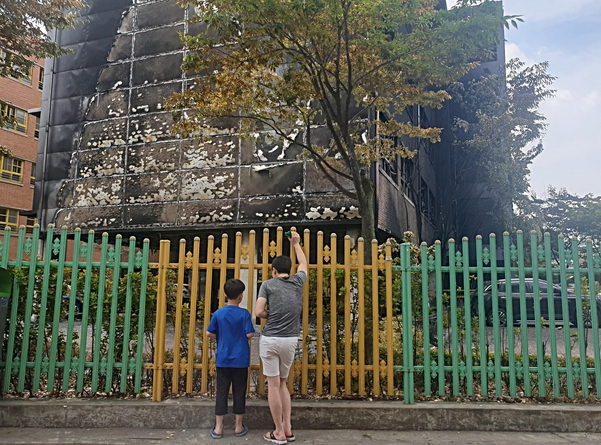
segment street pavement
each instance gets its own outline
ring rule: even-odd
[[[446,445],[474,445],[478,444],[507,445],[519,444],[523,445],[588,444],[601,444],[601,434],[585,433],[540,433],[506,432],[408,431],[369,431],[347,430],[297,430],[295,444],[321,444],[338,445],[355,444]],[[250,444],[268,444],[261,436],[267,431],[251,430],[245,437],[235,437],[232,431],[226,430],[223,439],[212,439],[207,429],[172,430],[152,429],[99,429],[19,428],[0,428],[0,445],[43,444],[76,445],[129,445],[168,444],[172,445],[187,444],[237,445]]]

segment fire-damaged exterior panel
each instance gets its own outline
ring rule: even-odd
[[[123,193],[124,181],[122,176],[112,176],[111,177],[91,178],[87,178],[76,181],[73,190],[73,197],[71,203],[73,207],[98,207],[112,205],[118,205],[123,204]],[[65,204],[69,205],[69,201],[65,201]]]
[[[181,77],[181,71],[180,67],[183,60],[183,53],[169,54],[134,61],[132,80],[132,85],[144,85],[150,83],[154,83],[168,81]]]
[[[179,225],[189,227],[202,227],[205,225],[217,225],[230,224],[237,219],[239,203],[237,199],[219,199],[215,200],[203,200],[184,202],[180,202],[179,213]]]
[[[129,103],[130,91],[112,91],[98,94],[92,98],[90,105],[87,111],[86,120],[91,121],[95,121],[117,117],[122,117],[127,115]]]
[[[123,226],[134,226],[157,227],[172,226],[176,224],[178,212],[176,203],[164,203],[148,204],[141,205],[128,205],[124,207],[124,217]]]
[[[107,59],[108,62],[113,62],[117,60],[123,59],[127,59],[131,53],[132,49],[133,35],[125,35],[117,38],[111,50]]]
[[[344,222],[358,227],[360,219],[356,201],[339,191],[313,163],[299,158],[303,148],[298,144],[284,143],[266,128],[258,130],[253,138],[238,138],[239,119],[231,118],[217,120],[220,131],[211,136],[184,139],[171,132],[172,115],[164,110],[165,101],[175,93],[194,87],[194,79],[180,70],[184,55],[179,35],[184,33],[196,34],[206,26],[201,23],[189,25],[193,8],[182,9],[175,1],[89,0],[80,26],[72,30],[56,31],[55,39],[75,52],[47,65],[43,105],[35,198],[39,221],[43,228],[50,223],[65,225],[71,230],[77,227],[151,235],[160,231],[161,236],[186,235],[202,229],[255,228],[280,223],[288,225],[324,227]],[[327,146],[327,132],[322,128],[311,128],[313,140]],[[351,180],[332,173],[348,191],[355,189]],[[299,142],[308,136],[292,129],[289,136]]]
[[[161,113],[159,114],[153,114],[131,117],[129,119],[129,129],[128,144],[145,143],[155,142],[173,138],[173,136],[170,132],[170,128],[173,122],[172,117],[170,113]]]
[[[123,211],[123,207],[119,206],[108,206],[106,207],[82,208],[76,208],[60,209],[57,213],[55,223],[59,226],[65,226],[70,227],[75,226],[84,229],[104,230],[119,229],[123,224],[123,220],[122,215]]]
[[[180,166],[180,159],[181,143],[177,141],[158,143],[139,145],[128,147],[127,157],[128,161],[127,174],[133,174],[150,173],[179,170]]]
[[[82,151],[78,153],[77,166],[77,177],[82,178],[120,175],[124,173],[124,167],[125,149],[122,147],[118,148],[114,148]]]
[[[103,69],[99,77],[97,91],[104,91],[113,90],[129,83],[131,68],[131,61],[126,63],[121,63],[109,66]]]
[[[178,33],[184,32],[184,24],[174,27],[160,28],[148,31],[138,33],[136,37],[134,49],[134,57],[138,57],[154,55],[158,52],[164,53],[178,50],[182,48],[181,40]]]
[[[307,163],[306,168],[306,192],[310,193],[323,192],[339,192],[336,187],[314,163]],[[353,182],[349,179],[335,173],[336,172],[328,171],[346,190],[353,191],[354,187]]]
[[[242,196],[271,195],[300,195],[303,193],[304,177],[304,167],[303,163],[288,163],[286,164],[273,164],[253,165],[249,167],[245,167],[241,170],[240,185],[240,192]]]
[[[312,221],[352,220],[360,218],[357,205],[349,202],[349,198],[341,194],[329,194],[331,195],[311,196],[308,198],[306,203],[305,218]]]
[[[187,169],[207,168],[238,164],[239,154],[239,139],[236,137],[215,137],[208,140],[183,141],[182,146],[182,168]]]
[[[170,202],[177,200],[178,182],[178,176],[172,172],[166,173],[159,173],[127,176],[125,183],[124,197],[128,203],[143,203]]]
[[[183,21],[185,18],[185,10],[172,1],[154,2],[150,1],[137,7],[136,27],[141,30],[148,28],[163,26]]]
[[[158,112],[162,110],[164,101],[175,93],[182,91],[182,82],[177,82],[175,83],[168,83],[155,86],[146,86],[133,89],[131,93],[130,114],[138,114],[152,112]]]
[[[185,88],[194,88],[194,80],[182,73],[183,50],[179,34],[203,31],[205,24],[188,25],[192,9],[183,9],[174,1],[89,0],[80,28],[57,32],[55,40],[73,49],[73,53],[55,61],[48,71],[50,91],[46,91],[42,124],[48,124],[48,132],[43,131],[38,162],[41,185],[35,188],[41,226],[51,223],[66,225],[72,231],[76,226],[127,232],[142,229],[184,231],[213,227],[259,226],[280,221],[300,224],[312,221],[357,220],[356,204],[346,196],[335,193],[335,189],[309,162],[297,159],[302,150],[299,145],[284,143],[267,130],[259,130],[253,138],[241,140],[236,134],[241,122],[233,117],[217,121],[220,131],[212,137],[183,139],[171,133],[172,115],[164,110],[165,100]],[[305,136],[297,132],[290,135],[299,140]]]
[[[122,118],[109,121],[91,122],[85,125],[80,145],[77,149],[81,150],[97,148],[105,148],[122,145],[126,144],[128,125],[128,118]]]
[[[273,222],[280,222],[287,223],[304,219],[302,215],[304,208],[303,198],[300,196],[296,197],[277,196],[254,198],[242,201],[240,207],[240,221],[251,222],[258,224]]]
[[[220,199],[237,197],[238,193],[238,168],[214,168],[210,169],[201,169],[188,171],[182,174],[182,178],[181,191],[179,197],[182,201]]]

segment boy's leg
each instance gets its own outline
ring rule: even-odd
[[[291,418],[291,396],[287,386],[287,378],[280,378],[280,388],[279,392],[281,401],[282,412],[283,428],[286,436],[288,437],[292,435]]]
[[[248,368],[241,368],[237,369],[232,369],[232,382],[233,404],[233,412],[236,418],[235,433],[240,433],[244,429],[243,420],[243,416],[245,413],[246,391],[247,387],[248,372]]]
[[[267,375],[268,387],[268,403],[274,423],[275,429],[273,433],[276,439],[281,440],[285,440],[285,434],[283,424],[282,401],[280,393],[280,377],[278,376],[271,377]]]
[[[280,357],[279,352],[281,340],[276,338],[266,337],[262,336],[260,342],[260,356],[263,363],[263,374],[267,377],[268,387],[268,402],[270,410],[274,423],[274,430],[266,434],[265,438],[269,440],[269,435],[273,434],[276,439],[283,441],[285,440],[285,434],[283,426],[282,407],[280,392]]]
[[[228,413],[228,397],[231,381],[230,368],[217,368],[217,381],[216,402],[215,411],[216,419],[214,431],[218,434],[223,434],[223,416]]]
[[[280,366],[279,370],[280,374],[279,385],[279,394],[281,402],[282,422],[282,426],[286,436],[292,436],[291,415],[291,397],[286,383],[294,360],[295,351],[298,344],[297,338],[286,338],[281,340],[280,351]]]

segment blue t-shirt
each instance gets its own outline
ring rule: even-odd
[[[250,348],[248,342],[247,334],[255,332],[249,312],[245,309],[231,305],[226,305],[214,313],[207,330],[209,332],[216,335],[217,344],[216,359],[216,367],[225,368],[246,368],[250,366]]]

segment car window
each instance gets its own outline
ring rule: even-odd
[[[520,286],[519,282],[513,282],[512,285],[512,293],[515,294],[519,294],[520,290]]]
[[[505,283],[503,282],[499,282],[498,285],[498,292],[500,292],[504,293],[505,291]]]
[[[534,291],[533,287],[533,283],[531,282],[526,282],[525,285],[525,292],[528,293],[533,293]]]
[[[539,282],[539,289],[540,293],[547,293],[547,286],[545,282]]]

